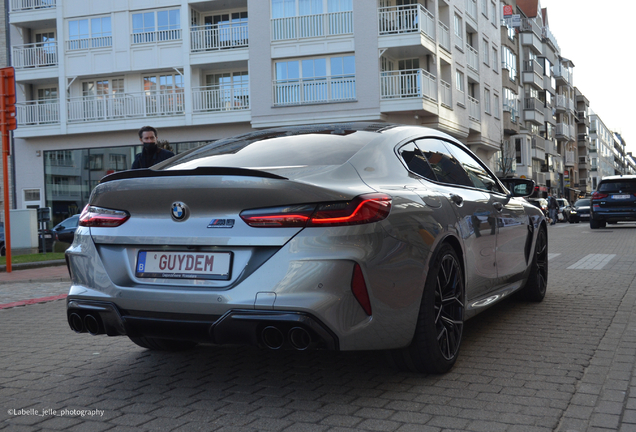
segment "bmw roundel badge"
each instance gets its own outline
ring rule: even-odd
[[[182,202],[174,202],[172,205],[171,211],[171,215],[174,221],[182,221],[186,220],[189,214],[188,207]]]

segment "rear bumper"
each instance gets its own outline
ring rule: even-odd
[[[201,343],[254,345],[272,349],[316,349],[339,350],[339,339],[316,318],[307,313],[290,311],[283,312],[263,310],[231,310],[221,316],[179,316],[179,314],[153,314],[123,310],[113,303],[74,299],[67,299],[67,317],[70,328],[78,333],[105,334],[112,336],[122,335],[165,339],[188,340]]]
[[[608,222],[636,221],[636,212],[629,210],[631,211],[595,211],[591,213],[591,219],[595,221]]]

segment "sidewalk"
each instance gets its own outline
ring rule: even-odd
[[[66,264],[62,259],[57,261],[47,261],[39,263],[21,264],[13,264],[11,274],[4,271],[0,272],[0,310],[37,303],[42,303],[66,298],[70,285],[70,278]]]

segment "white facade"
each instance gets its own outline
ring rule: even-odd
[[[121,155],[110,149],[77,161],[72,150],[115,148],[139,144],[135,131],[145,124],[159,128],[159,138],[175,143],[204,142],[259,128],[321,122],[376,121],[426,125],[450,133],[469,145],[487,163],[501,143],[500,12],[497,0],[316,0],[210,0],[206,1],[144,0],[104,0],[99,2],[80,0],[12,0],[10,14],[12,62],[16,68],[18,100],[18,130],[14,130],[17,208],[51,205],[51,201],[75,200],[84,203],[96,179],[69,181],[92,169],[100,174],[129,167],[132,155]]]
[[[612,132],[605,125],[597,114],[592,113],[590,117],[590,149],[591,171],[592,191],[596,190],[598,184],[603,177],[615,174],[613,149],[614,145],[614,140]]]

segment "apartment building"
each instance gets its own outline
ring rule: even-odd
[[[560,49],[550,30],[547,20],[547,11],[541,8],[540,0],[503,0],[502,4],[511,6],[520,19],[515,23],[509,23],[501,30],[502,46],[502,66],[505,71],[502,77],[502,83],[504,118],[504,145],[514,157],[514,175],[535,180],[537,187],[537,195],[545,196],[549,193],[561,195],[564,193],[564,160],[557,142],[557,136],[559,115],[557,94],[560,89],[557,82],[560,59]]]
[[[144,0],[88,2],[81,0],[11,0],[10,20],[12,61],[16,69],[18,98],[18,128],[16,132],[17,208],[51,206],[55,222],[81,210],[94,186],[104,174],[129,168],[135,153],[141,151],[135,132],[146,123],[159,128],[159,137],[179,152],[234,134],[258,128],[321,122],[376,121],[426,125],[449,133],[470,146],[483,160],[490,161],[501,144],[500,11],[496,0],[189,0]]]
[[[597,114],[591,111],[590,120],[590,166],[592,187],[592,191],[596,190],[598,184],[603,176],[615,175],[614,144],[614,135]]]
[[[576,115],[575,119],[576,123],[577,147],[577,156],[574,161],[578,160],[577,169],[572,170],[576,174],[578,171],[578,179],[572,176],[571,171],[566,178],[566,183],[570,180],[571,186],[566,187],[572,187],[582,195],[593,193],[591,181],[591,165],[590,146],[591,146],[589,134],[590,124],[589,100],[580,92],[578,88],[575,88],[575,93]]]

